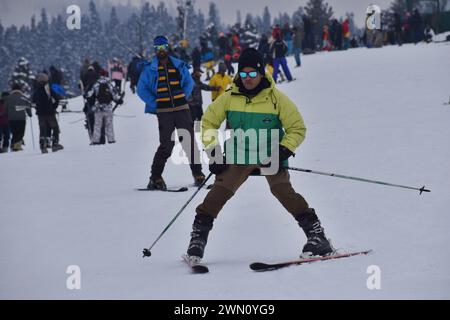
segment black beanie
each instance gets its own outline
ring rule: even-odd
[[[239,72],[246,67],[251,67],[257,70],[260,74],[265,75],[265,71],[263,59],[262,55],[255,49],[253,48],[246,48],[241,54],[239,58],[238,65],[238,70]]]

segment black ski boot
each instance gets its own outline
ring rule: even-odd
[[[147,189],[154,190],[166,190],[167,188],[165,182],[162,177],[150,177],[149,184],[148,182]]]
[[[190,260],[194,262],[199,263],[203,257],[205,247],[207,243],[208,235],[213,226],[213,222],[214,218],[208,215],[202,214],[197,214],[192,227],[191,238],[187,252],[187,255]]]
[[[64,148],[61,144],[57,143],[53,143],[52,148],[52,152],[56,152],[64,149]]]
[[[52,147],[52,152],[56,152],[64,149],[62,145],[58,143],[60,142],[59,141],[58,137],[54,137],[56,138],[53,138]]]
[[[316,256],[325,256],[330,254],[334,252],[332,245],[326,237],[324,231],[324,229],[321,225],[320,221],[317,216],[314,209],[310,208],[302,214],[297,216],[296,219],[303,230],[307,238],[307,242],[303,248],[301,257]]]
[[[47,146],[47,139],[45,138],[40,138],[40,147],[41,153],[45,154],[48,153]]]

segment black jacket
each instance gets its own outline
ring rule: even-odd
[[[194,87],[191,95],[187,103],[191,106],[202,106],[203,102],[202,98],[202,94],[201,92],[202,90],[207,91],[213,91],[214,88],[201,82],[201,80],[193,77],[194,83]]]
[[[271,44],[270,49],[271,57],[274,58],[282,58],[286,56],[287,50],[287,46],[285,42],[281,40],[276,40]]]
[[[41,116],[54,115],[58,106],[58,98],[56,94],[49,88],[47,89],[51,92],[49,96],[44,85],[39,85],[32,97],[33,101],[36,105],[36,115]]]

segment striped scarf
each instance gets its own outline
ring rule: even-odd
[[[157,102],[157,112],[168,112],[181,110],[185,109],[189,109],[184,92],[181,86],[180,81],[181,77],[179,71],[174,67],[172,63],[169,58],[168,63],[164,66],[160,64],[158,67],[158,71]]]

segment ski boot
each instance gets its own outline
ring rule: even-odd
[[[304,246],[300,257],[303,258],[314,256],[324,256],[332,254],[335,251],[332,246],[329,240],[325,237],[324,229],[321,225],[320,221],[317,216],[313,208],[309,208],[304,213],[297,216],[296,219],[303,230],[307,238],[307,242]]]
[[[56,152],[64,149],[64,148],[60,143],[59,145],[58,140],[54,140],[52,144],[52,152]]]
[[[22,146],[22,142],[16,142],[18,143],[14,143],[11,148],[12,151],[15,152],[21,151],[23,150]]]
[[[39,141],[41,153],[45,154],[48,153],[47,146],[47,142],[46,138],[40,138],[40,141]]]
[[[197,214],[192,227],[191,238],[187,251],[187,255],[190,261],[197,263],[199,263],[203,257],[205,248],[210,230],[212,229],[213,225],[214,218],[208,215],[202,214]]]
[[[162,177],[150,177],[149,184],[148,182],[147,189],[154,190],[166,190],[167,188],[167,187]]]

